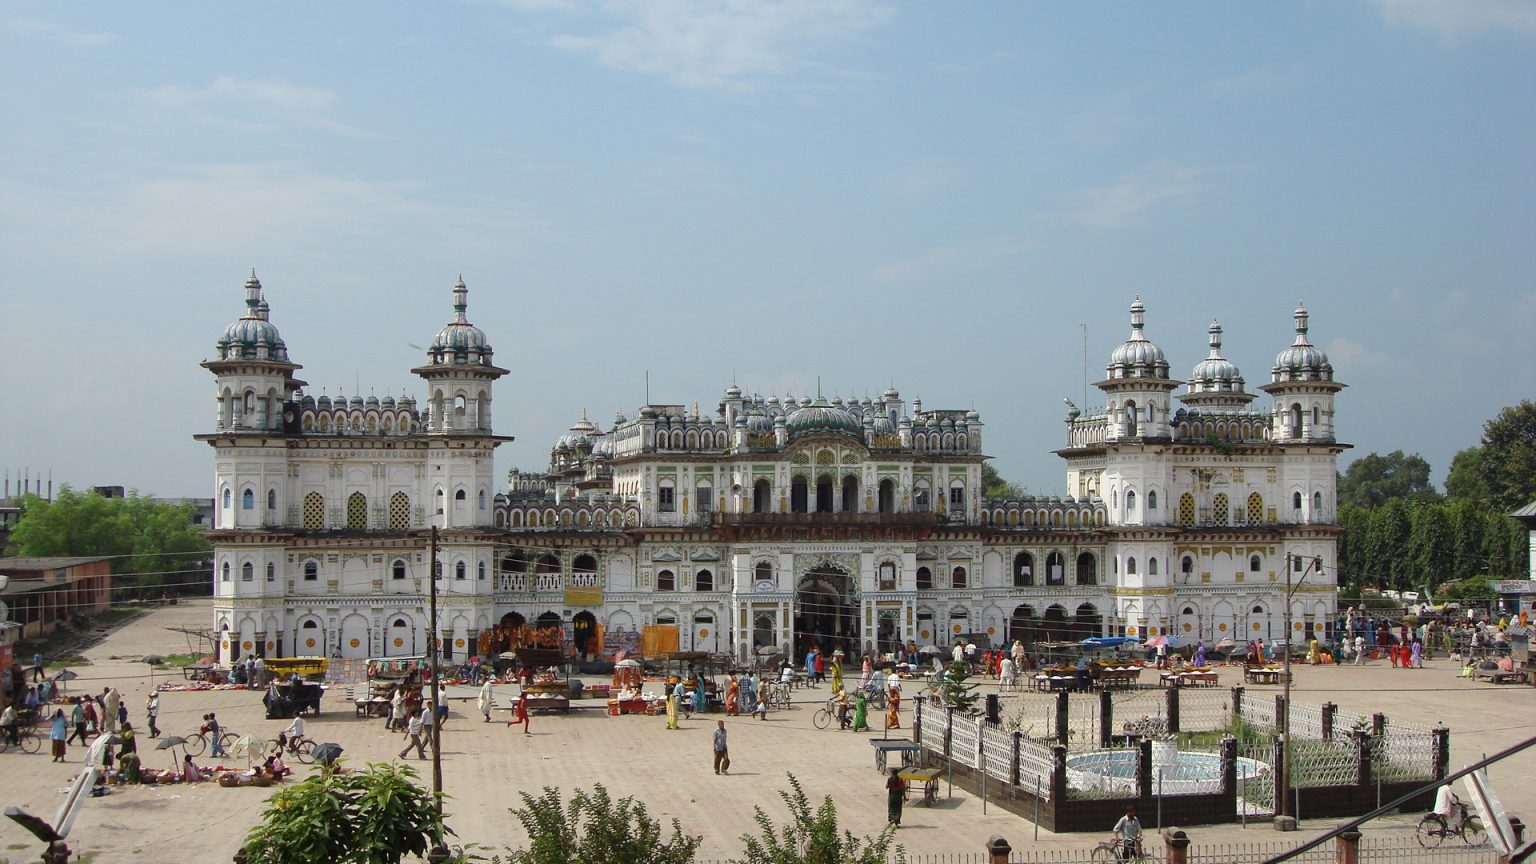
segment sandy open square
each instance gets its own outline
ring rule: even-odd
[[[760,805],[778,820],[785,814],[777,794],[793,772],[815,800],[832,794],[844,825],[859,834],[879,831],[886,817],[883,784],[864,733],[815,730],[810,717],[826,690],[797,691],[798,709],[760,720],[712,715],[684,721],[679,731],[665,731],[663,717],[609,717],[596,706],[562,715],[534,715],[531,735],[478,717],[470,688],[455,688],[445,733],[443,764],[450,825],[460,838],[497,850],[522,840],[510,812],[521,790],[536,792],[546,784],[568,790],[603,782],[615,797],[636,796],[662,819],[678,818],[687,832],[703,835],[702,859],[726,858],[741,853],[740,835],[754,831],[752,808]],[[1442,722],[1452,729],[1452,767],[1517,742],[1536,731],[1536,690],[1457,680],[1453,664],[1441,658],[1420,670],[1394,670],[1381,663],[1365,668],[1299,667],[1293,694],[1298,705],[1333,701],[1349,712],[1383,711],[1392,719],[1424,725]],[[267,790],[197,785],[114,787],[108,797],[88,800],[69,839],[72,848],[101,862],[141,861],[202,863],[230,860],[245,833],[259,821]],[[166,626],[206,627],[211,617],[206,602],[156,609],[110,635],[86,655],[93,661],[70,686],[72,693],[97,692],[107,683],[118,687],[142,736],[146,692],[168,674],[149,675],[145,664],[122,658],[187,651],[185,637]],[[956,789],[949,799],[942,788],[940,804],[932,809],[908,804],[899,839],[911,852],[978,852],[989,835],[1001,834],[1017,848],[1090,848],[1101,836],[1035,834],[1032,823],[992,806],[985,815],[980,799]],[[164,693],[160,725],[167,735],[193,731],[203,713],[215,710],[226,728],[273,738],[288,721],[265,721],[259,691]],[[0,801],[51,819],[85,751],[73,745],[69,765],[53,764],[45,754],[0,753]],[[328,692],[322,716],[307,723],[310,738],[342,744],[351,763],[394,760],[404,743],[401,735],[385,733],[382,719],[357,720],[342,687]],[[1536,819],[1536,793],[1529,782],[1536,756],[1527,752],[1491,772],[1509,812]],[[1195,827],[1191,836],[1214,843],[1308,838],[1334,824],[1302,816],[1301,832],[1279,836],[1268,825]],[[0,827],[0,861],[36,861],[42,845],[8,819]],[[732,768],[728,777],[711,773],[710,734],[718,718],[728,722]],[[169,766],[174,760],[145,736],[139,748],[147,766]],[[1374,822],[1367,833],[1411,831],[1411,817]],[[516,686],[498,688],[498,705],[511,704]],[[1240,669],[1223,670],[1223,683],[1240,682]],[[427,783],[431,762],[413,760]],[[910,735],[910,711],[903,715],[903,735]],[[294,764],[300,776],[314,769]]]

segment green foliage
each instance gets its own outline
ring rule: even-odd
[[[1440,498],[1430,481],[1430,467],[1427,461],[1417,454],[1408,455],[1399,450],[1383,456],[1373,452],[1354,461],[1339,478],[1337,493],[1340,506],[1371,508],[1382,506],[1391,500],[1436,501]]]
[[[670,836],[663,839],[662,824],[649,816],[644,805],[628,797],[614,803],[604,785],[596,784],[592,793],[577,790],[568,804],[563,802],[559,790],[547,786],[537,798],[525,792],[519,792],[523,806],[512,811],[529,836],[529,849],[509,853],[508,864],[687,864],[694,860],[702,838],[683,834],[678,820],[672,820]]]
[[[1502,410],[1499,415],[1485,424],[1482,442],[1482,476],[1489,493],[1489,504],[1495,511],[1506,514],[1536,500],[1536,402],[1528,400]]]
[[[397,864],[408,855],[423,856],[440,836],[434,794],[416,784],[417,773],[407,765],[370,764],[366,770],[342,773],[326,772],[309,778],[272,796],[262,821],[250,831],[242,848],[251,864],[308,864],[312,862],[344,862],[348,864]]]
[[[141,586],[200,581],[206,577],[200,571],[211,547],[204,536],[191,525],[191,504],[173,505],[149,501],[134,492],[123,498],[106,498],[93,491],[80,493],[65,485],[52,502],[29,494],[22,502],[23,514],[10,536],[19,556],[123,556],[113,562],[113,573],[120,577],[134,577]]]
[[[967,682],[970,676],[969,664],[963,661],[947,663],[942,676],[938,694],[944,705],[962,712],[973,712],[982,695],[975,692],[976,684]]]
[[[775,825],[761,807],[754,807],[754,818],[760,829],[760,836],[742,835],[746,856],[734,864],[867,864],[885,864],[892,860],[904,864],[906,857],[904,846],[894,845],[894,827],[888,826],[873,838],[858,838],[848,831],[839,829],[835,805],[829,795],[813,813],[809,800],[797,779],[791,774],[787,776],[792,789],[778,793],[790,810],[790,821],[782,827]]]
[[[1028,493],[1025,488],[1003,479],[990,463],[983,463],[981,471],[981,482],[984,498],[1024,498]]]
[[[1471,577],[1466,579],[1447,583],[1441,586],[1435,591],[1435,602],[1482,600],[1494,600],[1497,596],[1489,579],[1478,577]]]
[[[1466,499],[1445,503],[1411,503],[1395,500],[1375,509],[1341,508],[1337,521],[1344,530],[1339,549],[1341,580],[1349,594],[1360,594],[1367,588],[1402,590],[1433,590],[1441,584],[1479,578],[1518,578],[1528,572],[1528,535],[1520,524],[1506,515],[1481,509]]]
[[[1483,449],[1479,446],[1460,450],[1453,458],[1445,483],[1447,499],[1454,501],[1466,501],[1484,506],[1491,498],[1491,493],[1484,479],[1484,470]]]

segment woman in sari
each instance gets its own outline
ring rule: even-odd
[[[834,657],[831,668],[833,687],[834,692],[843,690],[843,672],[841,658]]]
[[[873,665],[870,657],[866,655],[863,659],[862,664],[862,672],[859,684],[859,690],[868,690],[874,672]]]
[[[738,710],[740,695],[740,687],[739,683],[734,675],[729,675],[728,680],[725,702],[726,713],[730,716],[738,716],[739,712]]]
[[[888,796],[888,822],[893,826],[899,828],[904,800],[904,796],[907,786],[906,782],[899,776],[901,768],[892,767],[886,785]]]
[[[886,715],[886,729],[899,729],[899,709],[901,694],[900,687],[893,683],[888,692],[888,705]]]
[[[855,705],[854,720],[853,730],[856,731],[869,731],[869,725],[867,719],[867,698],[866,693],[861,690],[857,694]]]
[[[702,674],[696,674],[695,680],[694,713],[706,713],[708,710],[708,702],[705,687],[705,680]]]
[[[678,729],[678,697],[675,691],[668,691],[666,697],[666,711],[667,721],[664,729],[673,730]]]

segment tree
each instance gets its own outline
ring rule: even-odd
[[[1393,499],[1433,501],[1440,497],[1430,482],[1430,465],[1418,454],[1407,455],[1398,450],[1384,456],[1374,453],[1369,454],[1352,463],[1340,477],[1338,483],[1338,499],[1340,506],[1378,507]]]
[[[906,861],[905,848],[896,844],[893,849],[894,827],[888,826],[873,838],[859,838],[845,830],[839,830],[835,805],[828,795],[816,811],[812,811],[807,797],[797,779],[791,773],[788,777],[791,789],[778,793],[790,810],[790,822],[782,827],[776,826],[761,807],[754,807],[754,817],[760,829],[760,837],[742,835],[746,848],[744,857],[733,864],[868,864],[886,864],[894,853],[896,863],[902,864]]]
[[[1455,539],[1452,533],[1451,521],[1444,506],[1437,504],[1428,504],[1414,507],[1410,515],[1410,532],[1407,563],[1411,566],[1416,579],[1414,584],[1427,586],[1432,592],[1435,585],[1452,579],[1452,564],[1455,554]]]
[[[1536,402],[1528,400],[1502,410],[1499,415],[1485,424],[1482,442],[1482,476],[1489,493],[1491,508],[1502,513],[1508,513],[1536,500]]]
[[[976,685],[968,682],[970,671],[968,663],[961,661],[948,663],[942,675],[938,695],[945,706],[952,707],[961,712],[972,712],[981,695],[974,692]]]
[[[687,864],[694,860],[702,837],[683,835],[678,819],[672,819],[671,834],[663,839],[662,825],[649,815],[644,805],[628,797],[614,803],[604,785],[596,784],[591,794],[577,790],[568,804],[562,802],[559,790],[546,786],[538,797],[519,791],[523,806],[512,811],[529,836],[529,849],[511,852],[506,860],[510,864]]]
[[[344,864],[397,864],[408,855],[423,856],[440,837],[437,804],[433,794],[417,784],[415,770],[406,765],[370,764],[365,770],[342,773],[328,771],[309,778],[270,797],[262,821],[249,832],[242,850],[249,864],[307,864],[320,861]]]
[[[1461,450],[1454,456],[1445,483],[1447,498],[1454,501],[1468,501],[1484,507],[1492,497],[1484,478],[1483,449],[1479,446]]]
[[[1028,494],[1025,488],[1005,480],[990,463],[983,463],[981,471],[981,482],[984,498],[1022,498]]]
[[[52,502],[31,494],[22,499],[23,514],[10,537],[20,556],[122,556],[113,561],[113,574],[145,586],[205,580],[204,562],[210,547],[206,539],[191,523],[191,504],[177,505],[151,501],[134,492],[123,498],[106,498],[94,491],[79,493],[66,486]]]

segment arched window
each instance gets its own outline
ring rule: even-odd
[[[397,491],[390,496],[388,512],[389,526],[391,530],[399,531],[408,529],[410,517],[410,503],[409,496],[403,491]]]
[[[457,501],[467,501],[467,496],[466,491],[462,488],[455,491],[454,499]]]
[[[1194,524],[1196,516],[1196,506],[1194,496],[1187,492],[1180,495],[1178,510],[1178,521],[1181,526],[1189,527]]]
[[[665,569],[658,572],[657,577],[657,591],[676,591],[676,586],[675,573],[669,569]]]
[[[791,483],[790,508],[792,513],[804,513],[808,512],[809,501],[808,480],[803,474],[793,477]]]
[[[1318,406],[1314,405],[1311,410],[1311,422],[1314,427],[1320,425],[1320,409]]]
[[[766,479],[757,479],[753,485],[752,504],[752,513],[766,513],[772,511],[772,483]]]
[[[1065,585],[1065,563],[1064,556],[1058,551],[1053,551],[1048,554],[1046,561],[1046,584],[1050,586]]]
[[[1290,416],[1291,433],[1293,437],[1300,437],[1302,433],[1302,409],[1298,402],[1291,406]]]
[[[1135,557],[1128,557],[1126,560],[1126,575],[1137,575],[1137,562]]]
[[[391,566],[392,578],[396,580],[402,580],[406,579],[407,573],[407,567],[406,562],[402,559],[396,559]]]
[[[242,510],[250,510],[254,509],[254,492],[250,489],[246,489],[242,492],[241,503]]]
[[[1135,437],[1138,433],[1138,420],[1136,403],[1133,401],[1128,401],[1125,406],[1124,412],[1126,433],[1127,437]]]
[[[467,567],[465,561],[457,561],[455,567],[455,580],[465,580],[467,577]]]
[[[1292,499],[1293,509],[1299,511],[1303,508],[1303,503],[1302,494],[1299,490],[1293,493]]]
[[[1249,563],[1249,571],[1255,573],[1261,572],[1262,564],[1261,555],[1255,554],[1250,556]]]
[[[1193,573],[1193,567],[1194,563],[1192,557],[1188,556],[1184,556],[1181,560],[1181,572],[1187,577]]]
[[[271,583],[275,581],[275,564],[270,562],[266,565],[265,576],[266,582]]]
[[[277,510],[277,494],[275,489],[269,489],[267,496],[267,510]]]
[[[231,581],[231,565],[226,560],[221,567],[221,580],[225,582]]]
[[[1148,559],[1148,576],[1155,576],[1159,575],[1158,559],[1155,556]]]
[[[762,582],[771,582],[774,578],[773,565],[766,560],[755,565],[754,572],[755,581]]]
[[[366,497],[360,492],[354,492],[348,497],[347,506],[347,525],[349,529],[367,529],[367,504]]]
[[[303,525],[305,530],[320,530],[324,527],[325,517],[325,506],[323,496],[318,492],[310,492],[305,495],[303,505]]]
[[[1317,519],[1321,518],[1323,508],[1323,504],[1321,492],[1313,492],[1312,518]]]
[[[933,580],[931,570],[927,567],[919,567],[915,573],[917,590],[933,590]]]
[[[1212,524],[1224,526],[1229,524],[1231,509],[1228,496],[1224,493],[1218,493],[1213,497],[1212,508]]]
[[[1027,552],[1019,552],[1014,559],[1014,566],[1013,583],[1015,587],[1028,587],[1034,585],[1034,565],[1033,556]]]
[[[695,572],[695,590],[701,592],[709,592],[714,590],[714,583],[713,576],[710,570],[706,569],[702,569]]]
[[[303,579],[306,581],[317,581],[318,577],[318,562],[312,561],[306,561],[303,567]]]
[[[478,510],[486,510],[486,495],[484,490],[478,491]]]
[[[222,497],[222,505],[224,508],[228,508],[232,506],[232,493],[229,488],[225,488]]]
[[[1134,520],[1136,517],[1136,494],[1134,490],[1127,490],[1125,500],[1125,515],[1128,520]]]
[[[242,565],[241,572],[241,582],[250,582],[254,581],[254,568],[252,562],[246,562]]]
[[[1147,494],[1147,503],[1146,508],[1149,513],[1157,510],[1158,504],[1158,498],[1156,490],[1150,490]]]
[[[1078,585],[1095,585],[1097,581],[1096,574],[1096,558],[1092,553],[1083,552],[1078,555],[1076,562],[1076,581]]]
[[[952,571],[952,588],[961,589],[968,587],[967,573],[966,568],[957,566]]]

